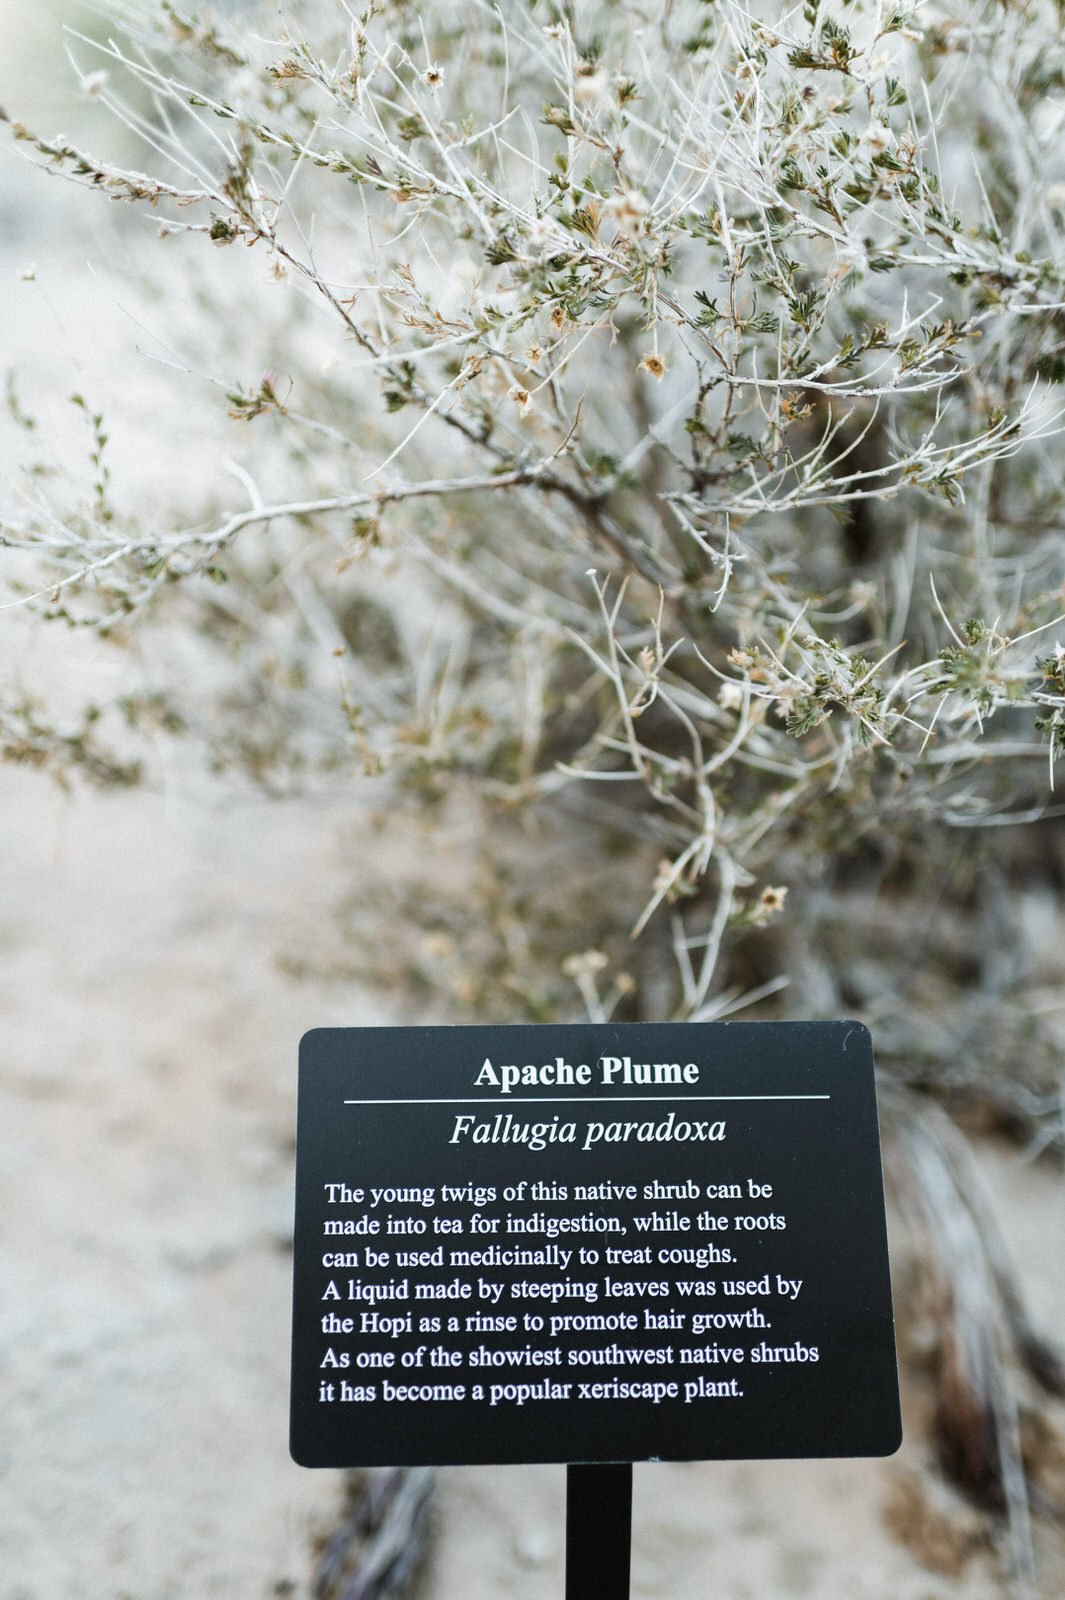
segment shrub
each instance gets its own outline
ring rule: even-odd
[[[19,517],[4,542],[37,558],[48,613],[113,634],[141,610],[190,605],[208,635],[238,629],[249,653],[270,634],[273,681],[252,672],[242,691],[240,757],[260,775],[353,762],[436,796],[470,788],[480,804],[554,814],[573,806],[602,843],[635,841],[625,904],[613,902],[607,923],[672,941],[677,967],[666,1010],[683,1018],[721,1014],[721,950],[747,948],[828,874],[895,892],[952,856],[958,915],[978,892],[973,870],[990,829],[1047,816],[1064,723],[1059,468],[1064,189],[1054,137],[1065,59],[1056,11],[1043,5],[910,15],[860,3],[751,15],[734,6],[602,4],[591,7],[452,8],[373,3],[355,20],[295,6],[282,39],[166,6],[93,50],[92,90],[142,139],[148,174],[12,125],[50,168],[156,215],[175,252],[185,234],[242,253],[243,321],[225,301],[197,307],[198,337],[236,369],[225,381],[228,414],[255,432],[236,499],[217,480],[195,521],[147,525],[108,480],[104,417],[85,404],[92,468],[85,495]],[[339,691],[329,653],[344,648],[359,682]]]

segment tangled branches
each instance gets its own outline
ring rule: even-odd
[[[19,602],[119,637],[139,611],[186,617],[215,645],[241,639],[249,667],[225,691],[240,736],[215,744],[265,783],[314,768],[386,771],[433,802],[458,791],[499,817],[580,818],[580,851],[632,846],[626,908],[595,919],[551,959],[588,1008],[708,1018],[781,986],[785,913],[829,880],[904,897],[962,831],[966,866],[950,890],[959,915],[974,900],[992,829],[1053,822],[1055,762],[1065,744],[1060,383],[1065,379],[1065,169],[1059,173],[1065,38],[1052,5],[885,7],[702,7],[473,5],[460,24],[446,6],[372,3],[339,21],[295,4],[280,39],[164,8],[157,25],[133,9],[111,37],[73,43],[84,80],[140,150],[128,165],[11,123],[18,143],[52,172],[155,216],[172,250],[188,235],[268,266],[241,274],[240,303],[199,306],[172,362],[224,397],[235,443],[205,507],[164,527],[126,503],[106,468],[104,418],[78,397],[92,432],[82,493],[30,479],[3,526]],[[672,979],[630,973],[624,931],[672,953]],[[369,607],[384,615],[389,651],[364,650],[354,618]]]

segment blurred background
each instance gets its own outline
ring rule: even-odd
[[[234,764],[195,756],[153,691],[163,663],[192,697],[213,666],[173,626],[101,639],[11,603],[0,614],[0,659],[10,715],[0,782],[2,825],[0,1115],[0,1353],[5,1401],[0,1456],[0,1600],[194,1600],[393,1593],[387,1574],[376,1587],[346,1589],[402,1486],[385,1485],[375,1523],[361,1478],[298,1470],[286,1456],[288,1327],[296,1042],[308,1026],[438,1020],[434,993],[382,981],[380,946],[414,944],[416,969],[440,973],[449,1002],[500,1014],[473,933],[464,934],[465,965],[428,917],[420,929],[398,890],[417,861],[442,904],[473,882],[495,934],[522,916],[507,871],[483,858],[476,816],[451,808],[399,816],[374,774],[255,784],[252,749]],[[920,1202],[897,1174],[891,1184],[893,1260],[900,1326],[906,1445],[888,1462],[691,1464],[636,1468],[633,1594],[652,1600],[837,1596],[946,1600],[1065,1591],[1063,1404],[1043,1387],[1022,1388],[1016,1445],[1029,1475],[1033,1574],[1018,1588],[1003,1488],[954,1461],[937,1428],[945,1368],[923,1206],[938,1189],[948,1218],[955,1194],[948,1168],[929,1170]],[[68,181],[0,128],[0,366],[8,380],[10,468],[21,418],[33,417],[34,450],[59,482],[82,461],[87,412],[105,413],[111,469],[146,521],[226,471],[240,426],[180,361],[181,331],[205,285],[187,259],[168,282],[152,216],[108,203]],[[393,1520],[386,1537],[416,1550],[415,1592],[431,1600],[531,1599],[562,1592],[564,1471],[538,1467],[440,1472],[429,1517]],[[1038,1341],[1065,1327],[1065,1205],[1054,1139],[1034,1140],[1021,1098],[967,1096],[943,1142],[985,1209],[1007,1290],[1054,1389],[1053,1353]],[[12,118],[135,163],[130,137],[99,102],[89,54],[68,30],[105,39],[108,21],[91,6],[1,0],[0,103]],[[1038,840],[1006,890],[1009,872],[962,944],[1020,973],[1047,1013],[1061,1012],[1064,942],[1053,873],[1040,869]],[[138,709],[98,770],[84,706],[126,699]],[[212,292],[239,292],[238,271],[221,252],[210,261]],[[885,1020],[896,1053],[908,1049],[906,1013]],[[17,502],[33,489],[12,472],[7,492]],[[791,965],[810,959],[799,927]],[[932,984],[922,1001],[935,1017],[941,994]]]

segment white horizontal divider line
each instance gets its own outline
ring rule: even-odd
[[[497,1110],[504,1106],[551,1103],[560,1104],[589,1104],[602,1105],[616,1103],[647,1103],[667,1101],[688,1102],[795,1101],[827,1101],[832,1097],[828,1094],[792,1095],[612,1096],[552,1097],[519,1097],[513,1100],[488,1102],[478,1098],[408,1099],[344,1099],[344,1105],[429,1105],[474,1104]]]

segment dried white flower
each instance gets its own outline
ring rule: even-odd
[[[648,212],[648,204],[643,194],[635,190],[627,190],[613,195],[605,204],[604,209],[617,225],[619,231],[625,238],[632,238],[637,234]]]
[[[879,154],[891,148],[895,142],[895,137],[893,131],[881,121],[871,121],[863,131],[860,142],[865,149],[875,154]]]
[[[759,897],[759,905],[763,914],[768,918],[782,911],[789,889],[785,886],[766,886],[762,891]]]
[[[606,70],[586,61],[582,61],[578,66],[573,85],[574,100],[588,104],[600,99],[606,94],[610,86],[610,80]]]
[[[859,239],[851,237],[847,243],[838,247],[835,278],[841,278],[852,272],[864,272],[868,265],[868,256],[864,243]]]

